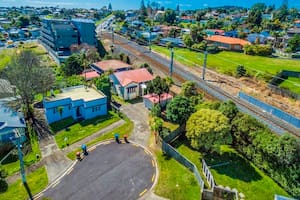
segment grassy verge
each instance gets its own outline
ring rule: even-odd
[[[300,94],[300,78],[292,77],[290,77],[285,81],[280,84],[281,89],[282,88],[289,89],[291,91],[295,93]]]
[[[31,148],[30,152],[27,153],[23,158],[25,167],[27,167],[39,161],[41,157],[41,153],[39,147],[38,141],[36,136],[31,136],[30,144]],[[11,162],[1,165],[1,168],[5,170],[6,171],[8,176],[9,176],[19,171],[20,171],[20,162],[18,159],[17,161]],[[39,155],[39,157],[36,156]]]
[[[160,196],[170,199],[175,200],[184,200],[199,199],[200,193],[200,189],[194,176],[193,173],[179,163],[175,160],[165,155],[160,151],[156,151],[155,155],[156,155],[157,160],[159,168],[159,179],[157,184],[155,188],[155,193]]]
[[[126,117],[124,118],[125,122],[125,123],[119,127],[109,132],[104,134],[97,138],[91,141],[86,144],[88,147],[92,146],[100,142],[105,140],[112,139],[114,138],[114,134],[117,133],[121,136],[119,137],[122,138],[127,134],[128,136],[130,135],[132,131],[134,126],[132,121],[131,121]],[[73,160],[77,159],[75,157],[76,152],[81,151],[81,149],[79,148],[69,153],[67,156],[68,157]]]
[[[54,133],[58,133],[56,132],[61,131],[66,128],[70,126],[75,122],[73,118],[71,117],[66,118],[64,119],[50,124],[51,129],[53,132]]]
[[[42,167],[27,176],[27,182],[32,193],[33,194],[35,194],[39,192],[46,187],[48,183],[48,179],[45,167]],[[15,200],[23,200],[28,199],[28,196],[26,191],[20,179],[14,183],[10,185],[9,186],[7,191],[3,193],[0,193],[0,199]]]
[[[81,140],[86,137],[91,135],[104,128],[120,120],[120,118],[116,113],[110,112],[106,116],[102,116],[80,122],[73,125],[67,128],[67,129],[57,133],[55,136],[56,141],[59,148],[62,148],[66,146],[66,143],[65,138],[67,138],[67,143],[71,145],[72,144]]]
[[[179,126],[178,124],[175,124],[171,122],[164,121],[163,123],[163,127],[170,129],[171,132],[176,130]]]
[[[272,58],[257,56],[252,56],[241,53],[225,51],[223,51],[217,54],[208,54],[207,64],[208,68],[214,69],[222,73],[225,73],[230,75],[234,75],[238,65],[244,65],[244,66],[250,74],[255,76],[258,72],[265,73],[269,73],[274,75],[284,69],[286,70],[299,71],[300,69],[300,60],[288,60]],[[192,67],[196,65],[203,66],[204,55],[202,53],[191,51],[187,49],[176,48],[174,49],[175,55],[175,60],[185,65]],[[163,54],[169,57],[171,52],[165,47],[157,46],[152,45],[153,50]]]
[[[227,165],[216,167],[211,167],[210,169],[218,185],[229,186],[230,188],[234,188],[246,195],[246,199],[253,200],[270,200],[274,199],[274,195],[278,194],[286,196],[290,196],[279,186],[269,177],[251,163],[238,154],[235,150],[227,146],[222,146],[221,149],[222,155],[211,154],[205,157],[207,164],[211,166],[222,163],[228,163]],[[203,158],[202,154],[197,151],[192,150],[186,143],[176,144],[179,152],[185,156],[190,160],[201,170],[202,165],[201,160]]]

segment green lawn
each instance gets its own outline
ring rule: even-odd
[[[163,123],[163,127],[170,129],[171,132],[177,129],[179,126],[178,124],[175,124],[171,122],[164,121]]]
[[[110,112],[106,116],[102,116],[80,122],[73,125],[67,128],[67,129],[57,133],[55,136],[56,141],[59,148],[63,148],[67,145],[66,144],[65,138],[67,138],[67,143],[71,145],[72,144],[81,140],[86,137],[91,135],[121,119],[120,118],[116,113]]]
[[[286,196],[290,196],[269,177],[251,163],[239,155],[236,151],[231,148],[227,146],[222,146],[221,150],[222,154],[221,156],[215,155],[210,155],[204,158],[208,165],[212,166],[217,164],[229,162],[229,164],[227,165],[216,167],[212,167],[211,170],[217,184],[219,185],[228,186],[231,188],[235,188],[246,196],[246,199],[253,200],[270,200],[274,199],[274,195],[278,194]],[[189,148],[187,144],[183,143],[177,145],[177,150],[190,160],[201,170],[202,166],[201,162],[202,156],[198,151],[195,151]]]
[[[41,153],[40,151],[38,142],[36,137],[32,137],[31,141],[30,142],[31,147],[31,151],[24,156],[23,158],[25,167],[27,167],[39,161],[41,157]],[[20,171],[20,163],[19,158],[18,160],[14,162],[10,162],[6,164],[1,165],[1,168],[5,170],[6,171],[8,176]],[[39,155],[39,158],[36,157],[36,155]]]
[[[158,182],[155,188],[155,193],[160,196],[170,199],[175,200],[198,200],[200,196],[200,188],[192,172],[191,172],[177,161],[165,155],[161,151],[157,151],[156,156],[159,168],[159,177]]]
[[[279,85],[281,86],[279,87],[283,88],[288,89],[293,92],[299,94],[300,94],[300,78],[292,77],[290,77]]]
[[[48,179],[45,167],[43,167],[38,169],[32,173],[28,175],[27,176],[27,182],[30,189],[33,195],[39,192],[43,189],[48,185]],[[3,193],[0,193],[0,199],[7,200],[23,200],[28,199],[28,196],[24,187],[20,179],[14,183],[10,185],[9,186],[7,191]]]
[[[128,137],[129,137],[132,132],[134,126],[132,121],[131,121],[126,117],[124,117],[125,123],[119,127],[109,132],[104,134],[97,138],[91,141],[86,144],[88,147],[92,146],[100,142],[105,140],[112,139],[114,138],[114,134],[117,133],[119,134],[120,138],[123,138],[127,133]],[[75,156],[76,152],[81,151],[81,149],[80,148],[71,152],[67,155],[70,159],[75,160]]]
[[[53,133],[58,133],[56,132],[61,131],[66,128],[70,126],[75,123],[75,120],[71,117],[66,118],[64,119],[50,124],[51,129]]]
[[[3,49],[0,53],[0,71],[4,69],[9,63],[11,59],[11,57],[13,53],[12,52],[14,51],[6,49],[4,51]]]
[[[208,57],[207,64],[208,68],[214,69],[222,73],[225,73],[231,75],[235,74],[236,67],[240,64],[244,66],[251,75],[257,75],[258,72],[269,73],[274,75],[284,69],[287,70],[300,71],[300,60],[289,60],[272,58],[246,55],[242,53],[232,52],[227,51],[223,51],[217,54],[209,54]],[[202,66],[203,64],[204,57],[202,53],[191,51],[187,49],[179,48],[174,48],[175,56],[175,60],[185,65],[190,66]],[[168,56],[170,56],[170,51],[165,47],[158,46],[152,45],[153,50]]]

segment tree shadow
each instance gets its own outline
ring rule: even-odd
[[[235,152],[233,151],[229,151],[231,152],[224,152],[221,154],[215,153],[211,153],[204,156],[204,158],[206,162],[210,167],[211,172],[213,170],[220,174],[228,176],[233,179],[238,179],[245,182],[257,181],[262,179],[262,177],[251,164],[250,162]]]

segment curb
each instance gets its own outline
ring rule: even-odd
[[[140,144],[130,141],[129,145],[130,144],[140,147],[143,149],[144,149],[145,153],[151,156],[154,163],[155,171],[155,178],[153,181],[153,183],[150,189],[148,191],[147,189],[141,193],[140,192],[140,197],[137,199],[143,199],[146,195],[147,194],[153,190],[155,185],[157,184],[159,172],[156,159],[150,150],[144,146]],[[60,183],[60,181],[63,177],[71,172],[76,164],[78,163],[78,162],[77,158],[65,171],[52,182],[48,184],[48,186],[40,192],[38,194],[34,195],[33,199],[36,200],[40,198],[46,190],[51,189],[49,188],[54,187]],[[99,146],[107,144],[109,144],[115,140],[111,139],[108,139],[106,140],[100,142],[100,143],[93,145],[88,148],[88,152],[90,152],[94,150]]]

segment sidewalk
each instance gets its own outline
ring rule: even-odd
[[[93,140],[106,133],[113,130],[113,129],[117,128],[125,123],[125,121],[121,119],[121,120],[118,121],[106,127],[95,133],[94,134],[87,137],[67,147],[61,150],[65,154],[67,154],[81,147],[82,144],[85,144],[92,140]]]

